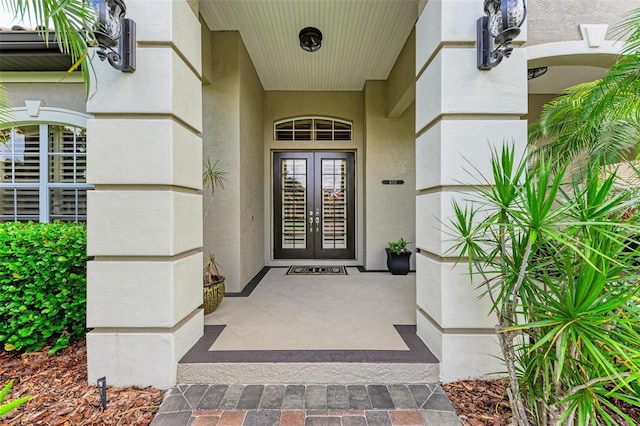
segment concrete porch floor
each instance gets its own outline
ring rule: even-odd
[[[353,350],[409,350],[393,325],[416,325],[415,299],[415,274],[404,276],[395,276],[385,273],[360,273],[357,268],[348,267],[348,275],[286,275],[288,268],[272,268],[248,297],[226,297],[215,312],[205,317],[205,325],[227,325],[210,349],[219,351],[226,350],[328,350],[332,349]]]
[[[347,268],[349,275],[286,275],[287,268],[271,268],[252,291],[225,298],[216,312],[205,317],[205,335],[180,361],[177,372],[179,385],[169,391],[152,426],[179,425],[293,426],[350,425],[375,426],[415,425],[459,426],[460,422],[448,398],[438,384],[439,362],[417,336],[415,330],[415,274],[393,276],[387,273],[360,273],[357,268]]]
[[[271,268],[247,297],[226,297],[215,312],[205,317],[205,335],[182,359],[178,365],[177,378],[180,383],[270,384],[305,384],[436,383],[439,378],[439,362],[415,334],[415,274],[396,276],[386,273],[359,272],[357,268],[348,267],[348,275],[287,275],[287,268]]]

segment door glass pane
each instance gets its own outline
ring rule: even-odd
[[[282,159],[281,163],[282,179],[281,185],[282,189],[282,249],[306,249],[307,245],[307,238],[306,234],[307,230],[306,214],[307,196],[307,163],[306,159]]]
[[[322,159],[321,165],[322,199],[322,249],[347,249],[347,192],[346,171],[347,161],[344,159]]]

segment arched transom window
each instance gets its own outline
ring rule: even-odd
[[[352,138],[352,122],[348,121],[325,117],[298,117],[277,121],[274,125],[274,139],[281,141],[350,141]]]

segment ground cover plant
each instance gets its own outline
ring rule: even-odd
[[[29,351],[40,350],[46,345],[54,352],[67,346],[70,341],[84,337],[86,312],[86,228],[84,224],[70,223],[23,223],[13,222],[0,224],[0,343],[5,350]]]
[[[530,162],[516,160],[513,148],[506,147],[492,157],[493,174],[475,189],[479,200],[467,205],[454,203],[456,216],[453,225],[460,241],[455,248],[461,257],[468,260],[470,273],[481,278],[485,296],[490,297],[498,322],[496,329],[510,380],[509,395],[514,419],[517,425],[594,424],[619,424],[614,415],[631,424],[637,424],[613,402],[620,400],[635,406],[640,405],[640,309],[638,300],[640,263],[637,251],[637,238],[640,234],[640,217],[636,208],[640,199],[637,189],[615,189],[615,174],[602,178],[595,167],[589,168],[584,176],[569,178],[564,167],[552,173],[552,166],[544,161]]]

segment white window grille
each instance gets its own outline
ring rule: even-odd
[[[80,127],[51,124],[34,124],[0,130],[0,221],[33,221],[48,222],[53,220],[70,221],[86,221],[86,191],[93,187],[86,183],[86,130]]]
[[[274,140],[285,141],[352,141],[352,122],[338,119],[323,117],[295,117],[297,118],[281,120],[274,123]]]

